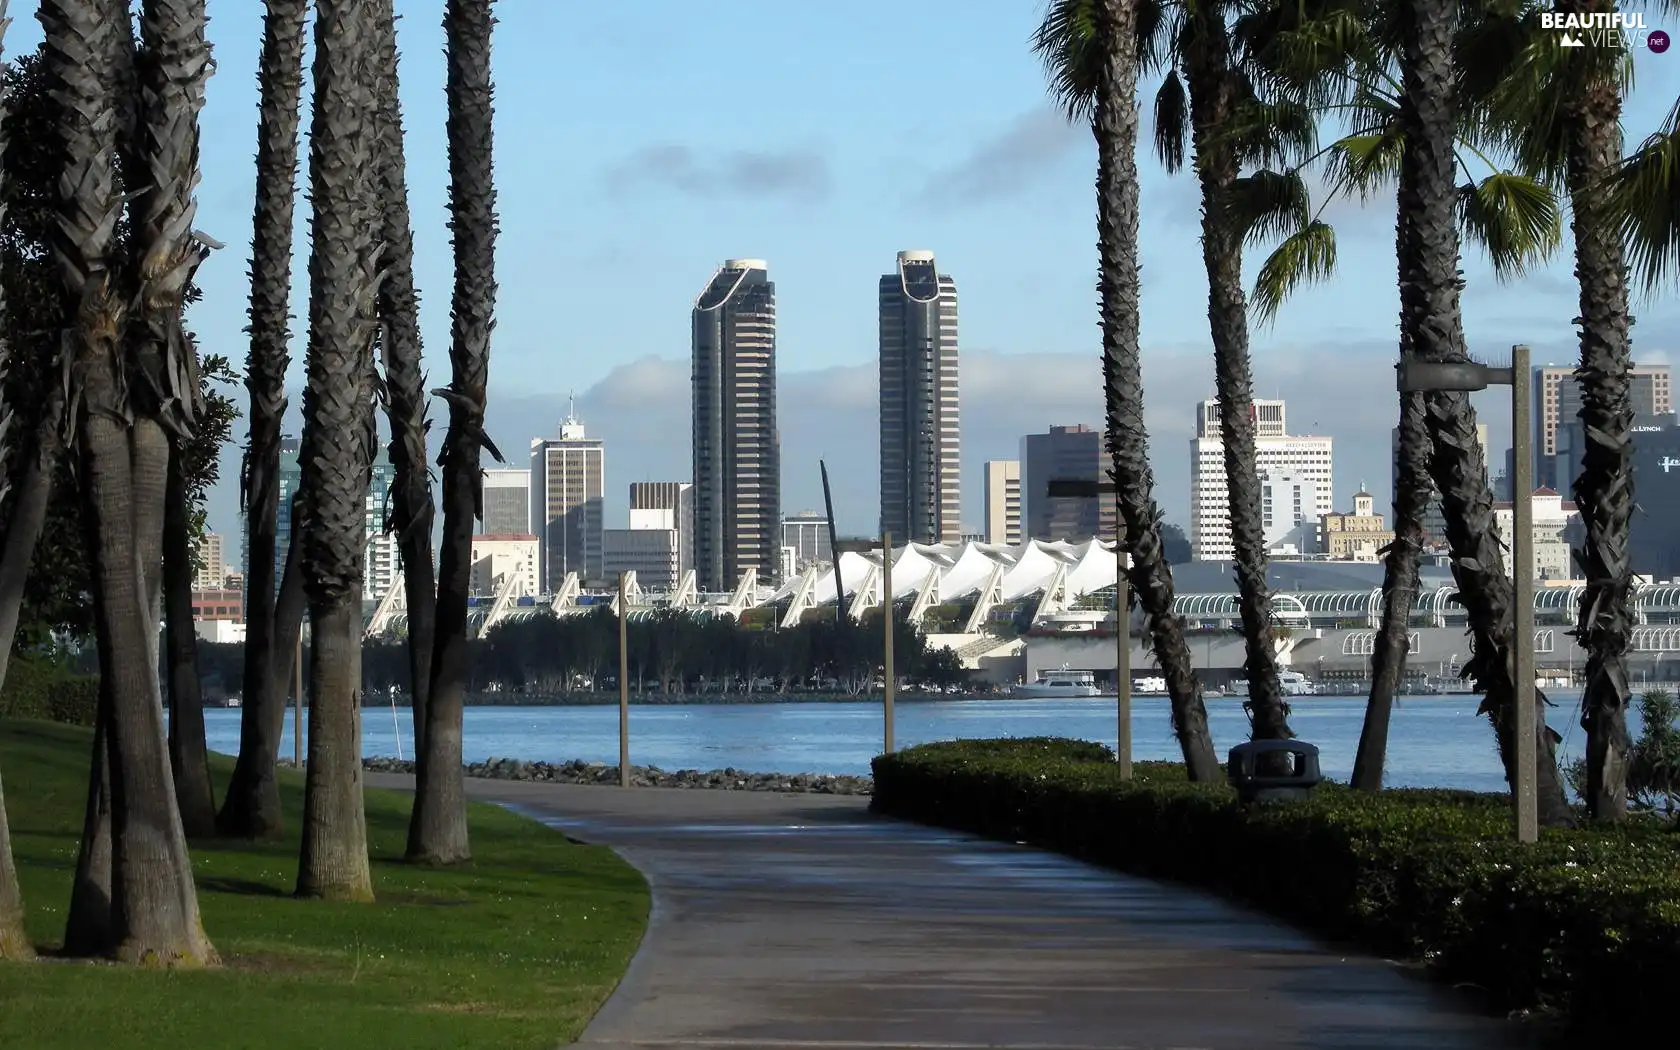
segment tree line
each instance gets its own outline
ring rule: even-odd
[[[1587,740],[1586,809],[1595,820],[1620,821],[1627,814],[1627,653],[1635,620],[1627,536],[1633,506],[1628,274],[1653,288],[1673,278],[1680,258],[1675,157],[1680,106],[1657,133],[1624,157],[1619,127],[1628,53],[1620,45],[1564,48],[1561,34],[1540,28],[1540,5],[1522,0],[1310,0],[1304,3],[1188,3],[1181,0],[1053,0],[1033,39],[1053,96],[1096,137],[1101,319],[1108,442],[1135,600],[1141,605],[1171,700],[1173,724],[1193,780],[1221,777],[1182,624],[1171,614],[1173,591],[1150,467],[1139,350],[1137,88],[1140,74],[1160,78],[1152,103],[1155,153],[1167,171],[1193,174],[1199,186],[1209,321],[1254,737],[1292,737],[1278,675],[1256,454],[1249,344],[1250,308],[1269,321],[1296,287],[1334,277],[1338,242],[1323,207],[1337,196],[1395,201],[1400,360],[1469,361],[1461,313],[1461,243],[1467,239],[1485,253],[1500,277],[1519,275],[1557,250],[1569,216],[1579,290],[1579,380],[1587,445],[1573,489],[1587,535],[1574,556],[1585,578],[1575,634],[1589,654],[1581,717]],[[1372,686],[1353,778],[1360,789],[1380,790],[1393,695],[1402,675],[1430,486],[1439,492],[1460,600],[1467,610],[1474,657],[1463,668],[1483,697],[1508,780],[1514,781],[1513,585],[1505,573],[1475,413],[1467,394],[1431,392],[1401,396],[1393,540],[1385,554],[1384,605]],[[1557,735],[1537,716],[1540,821],[1554,827],[1574,820],[1556,760]],[[1250,290],[1243,286],[1244,249],[1271,244]],[[1613,4],[1582,2],[1556,10],[1613,11]]]

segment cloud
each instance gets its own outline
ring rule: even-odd
[[[827,158],[812,150],[787,150],[733,151],[713,158],[702,157],[684,144],[659,144],[640,149],[610,167],[604,177],[610,190],[617,192],[656,186],[706,200],[735,195],[778,196],[810,200],[826,197],[832,181]]]
[[[917,195],[921,203],[977,203],[1013,196],[1031,187],[1035,181],[1089,137],[1055,110],[1043,106],[1024,112],[992,136],[981,142],[962,160],[933,174]]]

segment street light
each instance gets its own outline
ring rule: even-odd
[[[884,754],[894,753],[894,713],[895,681],[893,624],[892,552],[891,533],[883,532],[879,545],[882,555],[882,569],[883,675],[884,682],[883,703],[883,732]],[[847,551],[863,553],[877,549],[873,540],[847,541],[835,540],[834,545],[834,571],[838,582],[840,573],[840,553]],[[837,608],[837,625],[845,624],[844,592],[841,586],[840,604]]]
[[[1131,666],[1130,655],[1130,601],[1124,547],[1120,537],[1124,519],[1119,510],[1117,489],[1115,484],[1082,479],[1051,479],[1046,487],[1049,498],[1078,498],[1097,499],[1104,494],[1116,494],[1116,572],[1115,595],[1116,642],[1117,742],[1116,752],[1121,780],[1130,779],[1132,772]]]
[[[1516,769],[1514,792],[1514,815],[1518,842],[1537,842],[1538,828],[1536,781],[1537,746],[1534,701],[1533,605],[1534,601],[1532,504],[1533,480],[1531,410],[1532,378],[1529,347],[1513,346],[1511,368],[1495,368],[1471,362],[1430,362],[1407,359],[1397,363],[1397,389],[1402,393],[1479,391],[1495,385],[1510,386],[1512,392],[1513,524],[1511,540],[1515,597],[1513,651]]]

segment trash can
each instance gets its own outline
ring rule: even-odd
[[[1295,739],[1247,741],[1231,749],[1228,756],[1227,777],[1243,802],[1289,801],[1303,798],[1322,781],[1318,749],[1315,745]],[[1287,758],[1287,767],[1279,760]]]

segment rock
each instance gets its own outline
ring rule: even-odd
[[[826,774],[752,773],[732,767],[708,771],[689,769],[668,772],[657,767],[631,766],[631,784],[635,787],[654,787],[689,790],[729,790],[856,795],[872,794],[872,778]],[[557,763],[506,758],[493,758],[464,765],[465,776],[486,779],[536,781],[575,784],[619,785],[618,766],[575,759]],[[387,757],[365,758],[363,767],[370,772],[413,774],[415,762]]]

